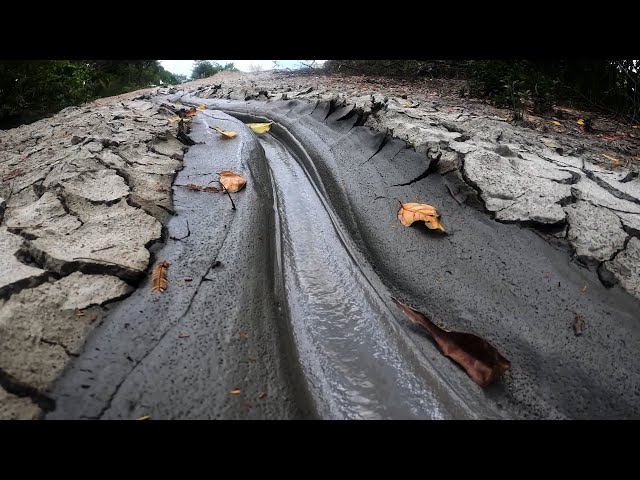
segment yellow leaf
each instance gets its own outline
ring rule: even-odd
[[[176,122],[180,120],[180,117],[178,116],[174,116],[169,119],[169,122],[174,123],[172,122]]]
[[[227,192],[232,193],[236,192],[240,190],[244,187],[246,183],[246,179],[240,175],[231,171],[221,171],[216,173],[220,176],[220,182],[226,190]]]
[[[230,131],[224,131],[218,127],[212,127],[212,128],[224,137],[229,139],[233,138],[237,135],[236,132]]]
[[[144,416],[139,417],[135,420],[146,420],[150,419],[150,416],[148,415],[146,415]]]
[[[433,206],[425,204],[411,203],[402,203],[397,214],[399,221],[405,226],[410,226],[416,221],[423,221],[428,228],[445,232],[444,229],[438,220],[437,212]]]
[[[230,393],[236,395],[241,393],[241,390],[237,389],[233,389],[235,390],[231,390]]]
[[[585,124],[583,123],[585,123],[583,119],[578,119],[576,123],[579,125],[581,125],[581,126]]]
[[[206,109],[205,105],[203,104],[199,105],[195,108],[198,110],[202,110],[201,111]]]
[[[602,154],[604,157],[612,161],[613,165],[615,166],[619,166],[621,163],[622,162],[614,157],[613,157],[606,154]]]
[[[256,133],[260,134],[268,132],[270,129],[270,127],[273,122],[268,122],[270,123],[250,123],[246,124],[248,127]]]
[[[562,124],[560,122],[556,121],[551,121],[551,123],[557,126],[561,126]]]

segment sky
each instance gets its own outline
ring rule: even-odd
[[[232,62],[238,70],[247,72],[252,70],[249,68],[254,65],[261,66],[261,70],[270,70],[274,68],[274,60],[212,60],[212,62],[216,62],[222,65]],[[160,60],[161,65],[167,70],[175,74],[180,74],[190,76],[192,71],[194,60]],[[276,60],[278,63],[278,68],[294,68],[298,67],[301,60]],[[315,63],[323,63],[325,60],[319,60]],[[309,60],[304,60],[304,62],[309,62]]]

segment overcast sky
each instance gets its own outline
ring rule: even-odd
[[[222,65],[230,62],[234,63],[235,67],[241,71],[249,72],[252,65],[258,65],[262,67],[262,70],[269,70],[274,68],[273,60],[212,60],[212,62],[216,62]],[[165,69],[175,74],[180,74],[190,76],[192,71],[194,60],[160,60],[160,62]],[[294,68],[299,66],[300,60],[276,60],[279,64],[279,68]],[[325,61],[320,59],[317,63],[322,63]]]

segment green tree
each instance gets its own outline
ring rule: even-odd
[[[216,62],[212,62],[208,60],[196,60],[192,71],[191,78],[194,80],[208,77],[212,76],[221,71],[237,71],[233,63],[228,63],[223,66]]]
[[[93,97],[93,71],[90,65],[84,62],[75,62],[63,60],[49,60],[47,61],[10,61],[0,62],[0,128],[7,128],[36,120],[50,113],[61,109],[67,106],[82,103]]]

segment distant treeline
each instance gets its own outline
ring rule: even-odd
[[[637,92],[640,81],[640,60],[479,60],[431,61],[409,60],[331,60],[324,65],[328,71],[361,74],[411,77],[424,76],[457,78],[468,80],[470,94],[488,98],[503,106],[515,106],[519,104],[528,103],[541,110],[546,109],[557,103],[569,104],[592,110],[598,110],[618,114],[636,122],[640,116],[640,97]]]
[[[98,98],[120,94],[155,85],[170,85],[189,80],[185,75],[174,75],[163,68],[157,60],[45,60],[41,61],[0,61],[0,130],[31,122],[71,105],[77,105]],[[233,63],[222,66],[208,61],[197,61],[192,72],[192,78],[201,78],[212,75],[222,70],[234,70]]]

